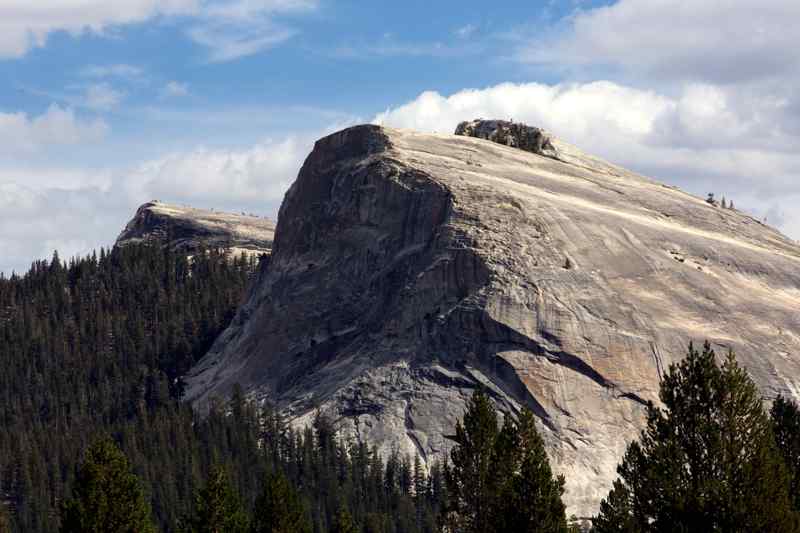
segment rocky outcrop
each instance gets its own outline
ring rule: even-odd
[[[558,159],[558,153],[549,134],[541,129],[510,121],[478,119],[459,123],[455,131],[455,135],[459,135],[480,138],[508,146],[517,148],[537,154]]]
[[[116,245],[147,241],[164,243],[176,250],[190,254],[204,248],[212,247],[226,249],[237,255],[242,254],[270,254],[275,228],[273,221],[253,215],[240,215],[167,204],[155,200],[142,205],[117,239]]]
[[[795,395],[800,377],[800,247],[776,231],[739,212],[718,209],[697,198],[594,158],[553,137],[548,140],[559,159],[468,136],[422,134],[373,126],[357,126],[318,140],[281,207],[272,258],[230,327],[188,377],[188,397],[202,410],[212,395],[226,396],[237,382],[252,396],[277,403],[301,425],[318,406],[335,416],[344,434],[378,444],[383,452],[395,447],[430,461],[447,452],[454,425],[474,387],[483,383],[504,413],[515,413],[525,404],[535,411],[555,469],[566,475],[569,512],[584,516],[594,513],[612,481],[618,459],[642,426],[644,403],[657,399],[659,379],[669,364],[682,358],[689,341],[709,339],[719,350],[734,349],[768,398],[780,392]]]

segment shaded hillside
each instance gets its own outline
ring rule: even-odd
[[[73,469],[87,442],[99,432],[123,431],[126,427],[132,438],[158,448],[159,439],[174,439],[182,424],[192,426],[191,410],[179,408],[172,399],[181,395],[182,385],[178,377],[205,352],[217,335],[230,321],[256,266],[255,259],[233,259],[212,250],[197,257],[190,264],[186,257],[169,249],[135,244],[64,263],[56,255],[52,261],[38,261],[24,277],[0,278],[0,490],[10,504],[20,532],[53,531],[57,529],[57,507],[73,479]],[[164,417],[172,417],[175,427],[165,426],[150,418],[150,413],[165,407]],[[162,432],[133,437],[136,428],[160,426]],[[164,447],[149,459],[155,464],[172,457]],[[184,497],[191,486],[191,476],[182,481]],[[164,518],[171,518],[180,508],[164,510]]]

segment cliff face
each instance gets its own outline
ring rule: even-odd
[[[614,477],[618,459],[642,426],[645,401],[657,399],[659,377],[671,362],[681,359],[690,340],[710,339],[718,350],[734,349],[768,398],[779,392],[795,394],[800,379],[800,247],[772,229],[739,212],[718,207],[585,154],[548,136],[544,156],[473,137],[425,134],[360,125],[319,140],[282,204],[271,261],[231,326],[188,377],[188,397],[203,409],[211,395],[227,395],[236,382],[256,398],[271,399],[302,423],[318,405],[335,416],[345,433],[431,460],[447,452],[455,423],[475,385],[483,383],[506,413],[527,405],[537,414],[555,468],[566,475],[569,512],[584,516],[594,513]]]
[[[275,227],[272,221],[252,215],[240,215],[180,206],[154,201],[142,205],[117,239],[116,244],[121,245],[134,242],[151,241],[162,242],[181,252],[192,253],[204,247],[216,247],[228,249],[237,255],[241,253],[254,254],[270,253],[274,236]]]

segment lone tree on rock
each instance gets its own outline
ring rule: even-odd
[[[706,343],[701,353],[690,346],[687,356],[681,363],[671,365],[661,385],[660,396],[663,407],[647,406],[647,425],[638,441],[631,444],[618,468],[619,478],[604,502],[594,524],[596,533],[621,532],[798,532],[798,520],[789,500],[789,478],[773,437],[771,424],[755,385],[730,351],[720,368],[710,345]]]
[[[63,504],[61,533],[107,532],[126,533],[155,533],[151,517],[151,509],[137,476],[133,473],[126,457],[112,439],[105,438],[94,442],[87,451],[85,460],[78,472],[72,499]]]

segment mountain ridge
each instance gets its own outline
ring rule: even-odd
[[[346,435],[376,443],[384,453],[396,448],[430,461],[443,456],[451,446],[447,439],[472,389],[484,385],[502,411],[514,414],[525,404],[536,413],[555,469],[567,476],[565,501],[578,516],[592,515],[614,477],[618,458],[642,426],[644,403],[657,400],[659,379],[668,365],[681,358],[689,341],[709,338],[718,348],[733,348],[767,397],[800,391],[800,317],[800,246],[741,212],[717,206],[584,153],[554,138],[549,139],[558,159],[467,136],[425,134],[376,126],[356,126],[319,139],[285,198],[278,219],[272,258],[232,323],[187,378],[189,399],[202,409],[213,395],[226,396],[237,382],[254,398],[272,401],[303,425],[319,407],[332,415]]]
[[[148,242],[159,242],[169,246],[178,251],[193,253],[208,246],[226,249],[235,254],[259,255],[270,253],[274,236],[275,225],[271,220],[254,215],[236,214],[165,203],[158,200],[154,200],[141,205],[118,237],[115,244],[123,246],[129,243]]]

